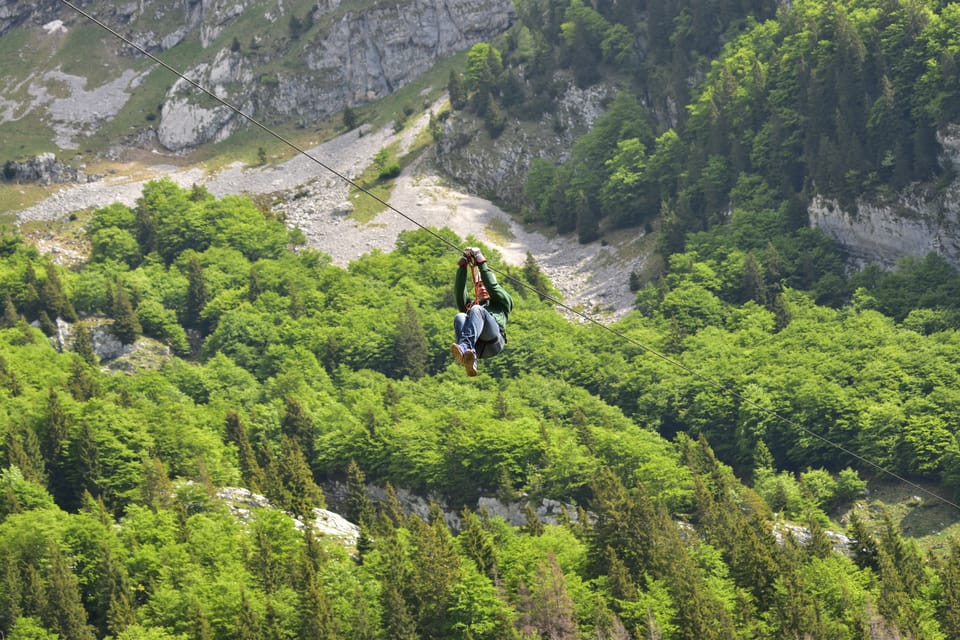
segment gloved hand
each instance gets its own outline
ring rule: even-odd
[[[462,268],[466,267],[469,261],[466,250],[458,261],[458,267]]]
[[[472,255],[473,259],[476,264],[481,264],[487,261],[486,260],[482,253],[480,249],[476,247],[471,247],[466,250],[465,254],[468,252]]]

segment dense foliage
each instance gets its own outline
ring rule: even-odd
[[[943,149],[936,134],[957,119],[960,100],[956,58],[960,16],[956,4],[931,0],[800,0],[793,2],[582,2],[578,0],[525,0],[518,3],[519,23],[500,41],[475,46],[461,84],[451,75],[452,107],[471,109],[486,119],[491,136],[503,129],[504,111],[518,118],[544,118],[571,75],[581,87],[601,83],[618,88],[590,132],[578,139],[563,162],[533,159],[526,180],[524,214],[529,221],[550,225],[562,233],[576,232],[583,243],[597,239],[605,228],[628,226],[659,230],[659,250],[666,257],[686,251],[692,234],[711,230],[738,218],[763,223],[765,233],[746,238],[727,236],[723,244],[743,252],[768,289],[787,283],[816,291],[818,302],[839,307],[862,288],[879,304],[875,307],[900,319],[914,308],[887,299],[884,291],[900,282],[869,273],[850,282],[839,264],[824,264],[825,240],[806,230],[806,208],[816,195],[853,213],[861,201],[887,203],[908,187],[932,195],[954,177],[952,162],[942,162]],[[934,312],[933,326],[957,326],[956,299],[937,281],[938,291],[916,305]]]
[[[926,560],[890,519],[852,520],[850,556],[835,552],[824,530],[838,505],[847,505],[864,491],[857,462],[812,435],[817,433],[905,473],[960,486],[956,432],[959,345],[952,330],[920,334],[867,307],[833,311],[786,284],[766,306],[743,286],[744,257],[710,248],[718,239],[706,233],[675,258],[664,284],[641,295],[643,309],[615,327],[629,342],[604,329],[569,324],[526,284],[548,285],[534,263],[502,273],[517,302],[505,353],[482,364],[482,376],[468,379],[448,357],[455,255],[427,231],[404,233],[393,253],[371,253],[342,270],[243,198],[215,198],[162,180],[149,184],[135,207],[115,205],[98,210],[88,225],[92,258],[76,270],[61,269],[14,235],[0,244],[0,287],[5,293],[0,335],[0,631],[9,638],[604,638],[862,638],[869,628],[927,638],[953,638],[960,630],[960,547]],[[328,503],[322,488],[337,479],[348,488],[338,507],[361,528],[355,548],[296,529],[292,520]],[[428,519],[404,515],[393,486],[440,498],[460,517],[453,532],[436,505]],[[254,509],[245,521],[230,512],[215,491],[236,484],[264,494],[282,510]],[[516,528],[476,507],[479,496],[494,496],[527,509],[527,524]],[[94,347],[110,335],[138,347],[118,361],[100,363]],[[572,505],[558,524],[543,524],[531,509],[547,497]],[[786,519],[807,526],[810,536],[799,542],[773,526]],[[386,487],[386,500],[371,504],[364,482]]]

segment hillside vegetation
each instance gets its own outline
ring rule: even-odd
[[[810,436],[816,432],[904,473],[958,487],[954,424],[958,347],[952,331],[924,336],[871,310],[823,308],[797,289],[784,292],[779,314],[752,303],[734,307],[717,296],[724,272],[702,261],[673,269],[671,291],[615,327],[629,342],[602,328],[569,324],[528,286],[549,286],[534,263],[503,273],[518,302],[506,350],[471,379],[448,358],[455,254],[426,230],[403,234],[394,252],[368,254],[344,270],[310,249],[290,250],[301,239],[241,197],[215,199],[199,187],[188,191],[164,179],[149,184],[134,209],[117,204],[96,211],[87,226],[92,248],[89,261],[71,272],[54,265],[16,236],[4,236],[0,277],[5,292],[0,347],[2,449],[0,627],[8,637],[227,638],[578,638],[863,637],[867,627],[927,638],[954,637],[960,586],[960,547],[926,558],[889,515],[853,510],[849,556],[836,552],[825,533],[838,507],[849,507],[865,488],[854,459]],[[291,521],[327,504],[320,484],[346,478],[350,491],[344,510],[362,529],[355,551],[297,530]],[[104,322],[125,345],[152,338],[172,351],[132,375],[102,369],[92,346],[93,327]],[[548,497],[571,504],[567,521],[547,526],[531,515],[519,530],[475,508],[481,494],[533,505]],[[432,495],[461,513],[462,529],[452,533],[437,510],[427,522],[402,514],[392,486]],[[212,493],[227,484],[263,492],[286,512],[255,510],[249,524],[238,522]],[[73,323],[67,350],[59,353],[29,319],[51,334],[56,316]],[[785,519],[807,526],[809,538],[777,540],[773,523]],[[638,345],[654,349],[728,387],[722,390]],[[371,505],[363,483],[387,486],[387,501]],[[470,241],[439,229],[454,244]]]
[[[304,243],[303,234],[244,196],[214,197],[200,185],[186,190],[167,178],[149,182],[134,206],[114,204],[88,214],[89,259],[64,269],[12,231],[0,235],[0,629],[6,638],[427,640],[902,638],[960,638],[960,544],[955,537],[960,479],[959,274],[935,256],[905,260],[890,273],[871,267],[850,275],[834,243],[805,225],[805,202],[817,192],[842,200],[888,196],[903,186],[942,178],[935,132],[951,118],[955,8],[945,2],[886,0],[763,2],[521,0],[518,25],[500,41],[475,46],[449,81],[451,107],[478,115],[495,139],[508,117],[540,119],[566,76],[586,87],[601,74],[619,74],[622,89],[564,162],[533,161],[523,216],[591,241],[607,227],[642,225],[659,234],[664,273],[653,283],[636,282],[636,311],[615,325],[572,324],[539,294],[552,288],[532,257],[523,267],[506,267],[494,247],[482,247],[515,299],[506,349],[470,379],[451,359],[453,284],[457,246],[481,244],[448,228],[404,232],[391,253],[373,251],[342,268]],[[348,494],[334,506],[361,528],[356,546],[317,535],[308,524],[334,482],[346,484]],[[909,531],[906,516],[870,500],[891,477],[934,525]],[[278,509],[254,508],[241,519],[216,495],[229,485],[265,494]],[[496,497],[526,512],[519,528],[477,506],[480,497]],[[426,519],[403,513],[398,487],[435,501]],[[559,522],[542,523],[534,511],[546,498],[568,505]],[[126,346],[127,357],[99,361],[108,337]],[[367,483],[384,488],[384,500],[371,503]],[[442,509],[458,512],[460,528],[450,529]]]

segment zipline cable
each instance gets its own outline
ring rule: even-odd
[[[858,453],[747,397],[719,381],[695,370],[682,363],[566,304],[558,299],[511,275],[490,267],[496,273],[517,286],[534,292],[541,298],[639,348],[645,352],[707,383],[716,389],[838,450],[883,474],[888,476],[959,511],[960,505],[918,484]],[[62,4],[94,23],[140,53],[169,71],[263,131],[310,160],[354,188],[372,198],[382,205],[460,253],[464,250],[441,235],[395,207],[285,137],[168,64],[68,0],[59,0]]]
[[[169,71],[244,119],[312,161],[346,183],[369,196],[405,219],[428,232],[438,239],[459,252],[463,252],[461,248],[446,238],[421,224],[348,177],[325,163],[305,149],[270,128],[258,120],[222,98],[157,57],[141,46],[133,42],[112,28],[67,0],[60,0],[60,2],[105,30],[129,46]]]

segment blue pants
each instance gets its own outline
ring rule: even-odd
[[[478,358],[488,358],[496,355],[501,352],[504,347],[504,340],[497,321],[487,309],[479,305],[474,305],[465,313],[457,313],[454,319],[454,327],[457,342],[475,350]]]

